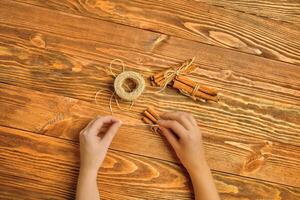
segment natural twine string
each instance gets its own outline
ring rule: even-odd
[[[142,76],[138,73],[131,71],[125,71],[125,65],[123,61],[119,59],[113,59],[110,63],[108,73],[114,77],[115,78],[114,83],[114,91],[112,91],[108,89],[102,89],[97,91],[94,97],[95,103],[98,105],[97,97],[101,92],[106,91],[112,92],[112,94],[109,101],[109,108],[112,115],[113,115],[112,101],[115,99],[116,104],[119,109],[125,111],[131,110],[132,106],[134,105],[134,101],[141,95],[144,90],[145,86],[145,82]],[[117,61],[121,63],[122,67],[122,71],[120,74],[116,75],[112,70],[112,64],[116,61]],[[128,90],[130,90],[129,86],[125,84],[125,80],[126,80],[129,79],[133,80],[136,86],[136,88],[132,91],[128,92],[123,88],[123,84]],[[120,106],[119,101],[116,95],[122,99],[131,102],[129,109],[124,109]],[[134,123],[124,123],[124,125],[129,126],[150,126],[151,128],[158,127],[157,123],[152,125],[150,124]]]
[[[165,81],[163,86],[162,87],[158,92],[160,92],[164,91],[169,83],[172,82],[175,77],[179,75],[183,75],[187,74],[183,71],[187,70],[193,63],[195,58],[194,56],[189,62],[185,62],[177,69],[172,68],[168,70],[166,70],[166,72],[164,74]]]
[[[114,91],[113,91],[106,89],[102,89],[97,91],[94,97],[96,105],[97,104],[98,104],[97,98],[98,96],[101,92],[107,90],[105,91],[113,92],[110,98],[109,105],[110,111],[113,116],[112,102],[113,98],[114,98],[118,108],[121,110],[126,111],[131,110],[132,106],[134,105],[134,101],[141,95],[144,90],[145,86],[145,82],[143,78],[139,73],[131,71],[125,71],[125,66],[124,62],[120,59],[114,59],[110,62],[109,69],[109,75],[111,75],[115,78],[114,83]],[[112,70],[112,64],[117,61],[120,62],[122,66],[122,71],[120,74],[116,75]],[[133,91],[127,92],[123,87],[123,86],[127,87],[128,90],[130,90],[129,86],[125,84],[125,80],[126,80],[129,79],[133,80],[136,86],[136,87]],[[120,98],[127,101],[131,102],[129,109],[125,109],[121,108],[118,98],[116,98],[116,95]]]
[[[138,73],[131,71],[124,71],[118,75],[115,79],[114,82],[114,86],[115,92],[120,98],[125,100],[128,101],[132,101],[132,102],[140,96],[144,90],[145,86],[145,82],[143,77]],[[125,91],[125,90],[123,86],[124,85],[126,80],[127,80],[130,79],[135,82],[136,87],[133,91],[129,92]]]
[[[193,89],[192,93],[191,94],[186,91],[182,89],[179,89],[180,92],[184,95],[190,97],[194,100],[198,99],[195,97],[196,92],[198,91],[200,86],[201,86],[198,82],[197,84]]]

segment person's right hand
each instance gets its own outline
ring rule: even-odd
[[[172,112],[168,113],[164,113],[158,121],[159,128],[162,135],[164,135],[174,149],[178,157],[190,174],[195,170],[199,170],[206,163],[205,159],[202,139],[202,135],[200,131],[196,121],[192,115],[184,112]]]

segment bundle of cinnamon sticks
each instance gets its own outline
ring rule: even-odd
[[[172,68],[170,68],[153,75],[154,76],[150,76],[150,82],[152,86],[154,86],[163,87],[167,82],[166,78],[170,78],[170,82],[175,78],[176,74],[175,72],[179,70],[181,74],[188,74],[195,70],[198,67],[192,63],[194,59],[190,59],[181,64]],[[172,73],[173,71],[173,75]]]
[[[201,99],[213,101],[217,102],[218,100],[217,94],[217,90],[213,88],[203,85],[185,76],[195,70],[198,67],[192,63],[194,59],[189,59],[179,66],[162,71],[157,73],[150,77],[151,85],[153,86],[164,87],[168,85],[170,85],[174,88],[178,89],[181,93],[192,98],[193,100],[197,100]]]
[[[156,126],[152,126],[157,124],[157,119],[158,121],[160,117],[158,112],[152,107],[148,107],[143,113],[144,117],[142,117],[142,121],[147,124],[151,125],[153,130],[156,131],[158,131],[158,127]]]
[[[173,83],[172,87],[177,89],[182,93],[190,97],[194,100],[200,99],[209,100],[216,102],[218,101],[217,92],[217,90],[213,88],[206,86],[196,82],[188,77],[177,75],[173,81]]]

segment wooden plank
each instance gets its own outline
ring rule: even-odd
[[[300,25],[300,17],[299,19],[300,11],[300,2],[297,0],[258,0],[254,1],[242,0],[235,1],[237,0],[194,0],[198,2],[204,2],[212,5],[224,7],[226,9],[228,9],[243,12],[248,14],[252,14],[272,19],[280,21],[288,22],[298,26]]]
[[[273,140],[298,145],[299,138],[294,134],[298,129],[300,97],[299,74],[300,68],[295,66],[273,62],[262,60],[254,62],[264,69],[257,71],[248,57],[248,64],[254,69],[249,69],[228,61],[229,69],[219,71],[211,66],[214,62],[207,60],[210,66],[202,65],[192,76],[200,81],[219,88],[221,100],[219,104],[195,104],[180,95],[176,95],[172,90],[167,90],[165,95],[153,93],[154,89],[148,86],[147,91],[136,104],[136,109],[141,111],[145,105],[158,105],[167,110],[182,105],[181,110],[193,112],[199,120],[208,122],[211,128],[217,127],[221,130],[226,130],[240,136],[245,134],[252,137],[252,132],[256,132],[259,139]],[[1,45],[3,54],[1,58],[0,81],[11,84],[67,96],[93,102],[96,91],[100,89],[107,89],[112,82],[110,77],[105,78],[104,67],[109,65],[110,59],[120,57],[130,64],[131,69],[142,73],[147,77],[156,69],[161,69],[166,66],[174,64],[174,60],[169,58],[145,53],[128,48],[118,47],[114,45],[77,40],[53,35],[48,33],[31,31],[23,28],[17,28],[1,25]],[[28,40],[32,36],[36,38],[45,38],[47,45],[47,49],[35,47],[35,39]],[[100,105],[107,107],[110,93],[104,91],[104,95],[99,98]],[[142,59],[143,66],[135,59]],[[104,69],[100,71],[95,67]],[[262,65],[259,61],[265,61]],[[223,64],[225,69],[227,64]],[[157,98],[162,100],[157,102]],[[170,45],[169,49],[174,48]],[[216,120],[207,120],[212,118]]]
[[[0,196],[2,200],[8,196],[13,199],[21,199],[25,197],[39,199],[73,199],[74,195],[79,164],[79,149],[78,144],[73,142],[14,129],[4,127],[0,127],[0,139],[1,143],[0,160],[0,189]],[[181,167],[172,163],[154,159],[147,158],[127,153],[110,150],[108,155],[99,173],[98,182],[102,199],[139,199],[143,198],[152,199],[192,199],[192,195],[190,191],[190,182],[187,175]],[[222,199],[279,199],[296,199],[300,197],[300,189],[251,179],[218,172],[213,172],[216,184]]]
[[[196,0],[192,1],[184,0],[179,0],[159,1],[153,0],[143,1],[139,0],[125,1],[116,0],[104,1],[53,0],[51,1],[29,0],[18,0],[20,1],[44,7],[78,15],[105,20],[158,32],[221,47],[235,50],[271,59],[292,63],[299,64],[300,59],[300,44],[299,40],[300,36],[299,26],[297,26],[251,15],[210,5],[202,2],[207,2],[214,5],[224,6],[244,12],[257,14],[266,12],[267,7],[271,9],[266,15],[270,16],[269,13],[276,15],[279,11],[295,12],[289,18],[299,25],[299,17],[294,17],[299,15],[300,6],[299,2],[294,2],[288,1],[283,4],[280,2],[258,1],[254,2],[242,1],[236,1]],[[168,36],[164,36],[157,40],[166,40]],[[277,12],[272,11],[277,10]]]
[[[42,65],[46,68],[50,63],[53,72],[55,70],[58,76],[60,70],[72,69],[75,64],[73,71],[91,67],[95,69],[94,65],[105,66],[115,57],[122,58],[127,63],[138,70],[144,70],[147,76],[151,70],[161,70],[162,67],[167,67],[175,61],[179,62],[193,56],[197,57],[195,62],[200,65],[200,69],[196,70],[197,78],[201,78],[214,86],[225,89],[233,87],[232,85],[237,85],[243,89],[234,90],[244,94],[244,88],[252,88],[251,95],[256,94],[263,95],[267,92],[273,91],[277,94],[268,95],[277,100],[282,98],[281,94],[291,96],[299,104],[300,75],[298,66],[269,60],[249,55],[198,43],[173,37],[168,37],[168,39],[157,44],[156,39],[162,36],[160,34],[97,20],[81,17],[77,18],[57,12],[35,7],[35,8],[25,5],[21,5],[11,2],[3,4],[2,2],[0,9],[1,15],[0,21],[2,24],[1,31],[3,35],[3,40],[13,44],[20,41],[22,45],[12,49],[6,46],[2,47],[3,57],[17,54],[19,61],[25,61],[36,67],[36,70],[43,70],[37,66]],[[30,57],[30,53],[36,46],[42,54],[45,50],[52,59],[46,65],[46,61],[37,57]],[[3,24],[12,24],[13,27],[26,27],[14,31],[23,31],[21,32],[14,32],[10,26],[6,26]],[[23,44],[30,45],[30,49],[23,51]],[[68,60],[73,59],[74,54],[81,57],[73,62]],[[110,56],[104,61],[101,57],[108,55]],[[65,53],[71,53],[70,59]],[[65,73],[63,75],[71,75],[71,73]],[[33,19],[28,23],[28,18]],[[60,61],[55,64],[55,59]],[[101,61],[100,63],[92,62],[94,61]],[[18,37],[13,39],[9,37]],[[48,76],[51,71],[48,70]],[[154,48],[152,44],[156,44]],[[99,76],[103,76],[102,72]]]
[[[211,127],[207,121],[212,119],[212,115],[207,113],[204,108],[202,115],[198,113],[202,122],[200,126],[203,132],[204,138],[204,143],[208,161],[212,169],[218,170],[285,184],[298,187],[300,170],[299,163],[300,147],[287,143],[273,142],[271,137],[265,140],[253,133],[251,137],[244,133],[250,127],[246,127],[237,134],[235,129],[222,130]],[[108,115],[108,111],[103,111],[103,106],[98,106],[85,102],[65,97],[51,95],[3,84],[0,87],[0,125],[7,126],[47,135],[63,138],[74,141],[77,141],[79,131],[96,115]],[[133,153],[139,155],[161,159],[174,162],[178,162],[173,151],[164,139],[150,131],[147,127],[141,126],[128,126],[124,125],[112,143],[112,149]],[[116,115],[123,120],[122,121],[136,124],[141,123],[139,120],[143,107],[139,107],[128,115],[125,113]]]
[[[101,84],[100,81],[108,74],[103,71],[112,59],[118,57],[124,60],[131,70],[143,71],[146,78],[155,72],[169,66],[174,65],[177,61],[182,63],[182,60],[171,58],[162,54],[177,54],[167,51],[178,47],[178,45],[184,44],[183,41],[174,41],[172,45],[168,45],[158,54],[148,54],[143,47],[144,39],[139,39],[136,43],[133,48],[127,48],[100,42],[88,41],[83,41],[79,39],[62,36],[58,36],[48,32],[28,30],[27,28],[19,28],[2,24],[0,29],[1,33],[1,58],[3,67],[1,81],[14,83],[29,87],[44,87],[45,84],[56,84],[54,88],[46,86],[45,90],[51,90],[58,91],[66,95],[90,101],[93,100],[94,94]],[[198,44],[190,43],[192,49],[199,49],[199,58],[197,60],[199,67],[191,76],[201,82],[206,82],[227,92],[243,94],[254,94],[264,99],[270,99],[282,102],[286,102],[299,105],[300,90],[299,81],[300,77],[299,73],[300,69],[297,66],[270,61],[263,59],[252,59],[252,57],[233,54],[234,57],[243,57],[242,60],[231,59],[228,52],[215,59],[213,53],[204,55],[200,52],[208,48]],[[185,55],[178,54],[178,57],[183,59],[188,57],[188,51],[179,47],[178,51]],[[59,90],[62,81],[66,83],[72,80],[72,85],[64,85],[64,90]],[[11,65],[12,60],[16,60],[19,66]],[[19,79],[20,76],[27,80],[26,83]],[[135,39],[132,39],[127,45],[130,46]],[[11,76],[11,74],[19,73],[22,70],[18,76]],[[55,77],[49,77],[50,74],[55,74]],[[52,81],[57,77],[61,80]],[[112,81],[108,77],[105,81]],[[34,81],[40,84],[31,84]],[[219,59],[226,62],[218,62]],[[86,85],[82,91],[82,85]],[[142,50],[136,51],[137,47]],[[94,76],[96,73],[100,78]],[[215,50],[211,48],[211,53]],[[219,51],[220,55],[224,51]],[[260,68],[259,72],[256,67]]]

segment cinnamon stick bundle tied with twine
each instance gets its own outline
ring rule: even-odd
[[[197,66],[193,64],[195,58],[193,58],[186,61],[180,65],[160,72],[150,77],[150,81],[152,86],[157,86],[165,88],[168,84],[172,82],[175,77],[175,76],[180,75],[188,74],[195,70],[197,67]]]
[[[198,67],[192,62],[194,62],[194,58],[188,60],[184,62],[179,66],[162,71],[150,77],[150,81],[152,86],[154,86],[163,87],[160,91],[164,90],[167,86],[167,85],[171,85],[174,88],[179,90],[183,95],[191,97],[194,100],[198,100],[202,99],[217,102],[218,100],[217,94],[217,90],[213,88],[203,85],[191,79],[186,76],[187,75],[196,69]]]
[[[178,89],[181,93],[192,98],[194,100],[202,99],[211,101],[218,102],[217,91],[216,89],[208,87],[194,81],[193,80],[183,76],[176,76],[173,82],[173,88],[174,88]]]
[[[142,121],[146,124],[150,125],[151,129],[155,132],[159,131],[159,129],[157,123],[157,122],[160,118],[160,116],[158,112],[152,107],[148,107],[143,113],[144,116],[142,117]]]

